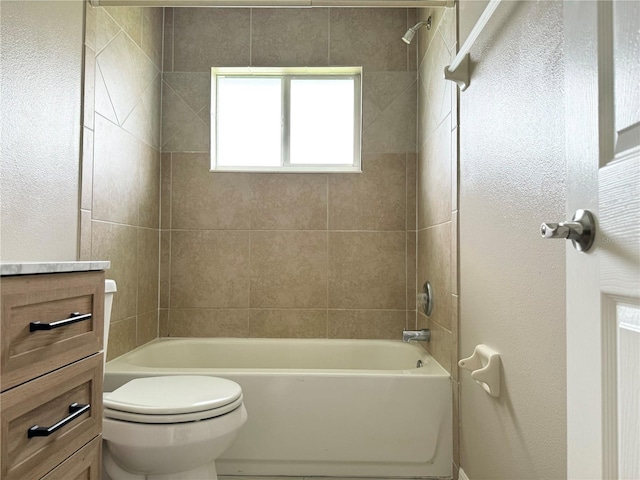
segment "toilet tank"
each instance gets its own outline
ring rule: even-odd
[[[104,360],[106,363],[107,352],[111,314],[114,293],[117,291],[116,281],[110,279],[106,279],[105,282],[104,317]]]

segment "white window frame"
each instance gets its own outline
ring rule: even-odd
[[[243,172],[317,172],[321,173],[336,172],[361,172],[362,107],[362,67],[292,67],[282,68],[260,67],[212,67],[211,72],[211,84],[210,171]],[[217,76],[255,77],[278,77],[283,79],[281,137],[282,142],[281,155],[281,166],[221,166],[217,164]],[[289,104],[291,80],[296,78],[315,79],[329,78],[354,78],[354,131],[353,164],[291,164],[289,160],[290,110]]]

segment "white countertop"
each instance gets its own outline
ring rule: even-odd
[[[0,263],[0,276],[21,275],[32,274],[55,273],[84,271],[101,270],[105,270],[110,268],[110,261],[69,261],[65,262],[32,262],[10,263]]]

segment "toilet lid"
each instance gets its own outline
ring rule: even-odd
[[[153,415],[170,415],[200,412],[216,409],[235,403],[242,395],[241,387],[233,381],[221,378],[205,376],[165,376],[134,379],[104,397],[104,407],[107,409],[138,414]]]

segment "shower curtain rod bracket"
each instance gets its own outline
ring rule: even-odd
[[[449,80],[455,82],[459,86],[461,91],[464,91],[469,86],[470,80],[469,71],[470,55],[466,54],[456,69],[452,71],[450,70],[450,66],[446,66],[444,69],[444,79]]]

